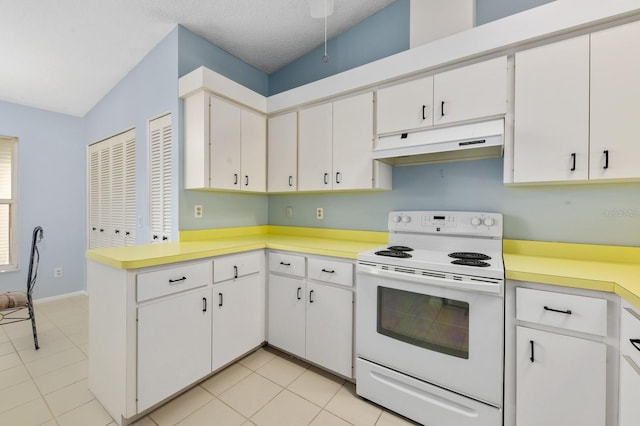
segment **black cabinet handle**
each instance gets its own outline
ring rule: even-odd
[[[234,174],[234,185],[237,185],[238,183],[238,174]]]
[[[630,343],[638,350],[640,351],[640,339],[630,339]]]
[[[532,340],[530,340],[530,360],[533,364],[534,360],[534,341]]]
[[[238,267],[234,265],[233,267],[234,269],[234,278],[237,279],[238,277]]]
[[[571,315],[573,311],[569,310],[560,310],[547,307],[549,306],[544,306],[544,310],[549,311]]]
[[[288,262],[281,261],[280,264],[281,265],[285,266],[289,266],[292,264]]]
[[[187,279],[184,275],[183,277],[176,279],[168,279],[169,283],[175,283],[179,282],[184,281]]]
[[[603,152],[605,156],[605,166],[604,164],[603,169],[608,169],[609,165],[609,150],[604,150]]]
[[[100,232],[104,232],[104,229],[101,228],[99,231]]]
[[[323,268],[322,271],[323,272],[330,273],[334,274],[332,273],[335,273],[335,270],[331,270]]]
[[[163,236],[162,239],[164,241],[168,240],[168,237],[167,236]]]
[[[444,117],[445,115],[444,109],[445,101],[441,101],[441,116]]]
[[[217,306],[222,307],[223,305],[223,295],[222,293],[218,293],[219,297],[219,305]]]
[[[301,300],[300,291],[301,291],[301,287],[298,287],[297,290],[297,300]]]
[[[338,184],[342,183],[340,181],[340,174],[341,174],[340,172],[336,172],[336,183]]]
[[[292,176],[289,176],[288,181],[289,187],[292,187],[293,186],[292,181]]]
[[[128,232],[127,230],[125,233],[126,236],[129,236],[130,234],[129,230]]]
[[[422,119],[425,120],[426,118],[426,105],[422,105]]]
[[[158,239],[158,235],[153,235],[152,238],[153,240],[157,240]]]
[[[98,229],[96,227],[92,227],[92,230],[95,231]]]
[[[245,175],[245,186],[248,186],[249,180],[249,179],[248,175]]]
[[[310,290],[309,295],[309,303],[314,303],[312,295],[313,295],[314,291],[315,290]]]
[[[203,301],[203,308],[202,312],[206,312],[207,310],[207,299],[203,297],[202,299]]]
[[[571,155],[572,159],[572,166],[570,170],[571,171],[575,171],[576,169],[576,153],[572,153]]]
[[[324,173],[324,177],[323,180],[325,185],[328,184],[328,173]]]
[[[119,234],[120,232],[121,231],[117,229],[115,230],[114,231],[115,234]]]

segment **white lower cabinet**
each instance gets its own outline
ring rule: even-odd
[[[298,268],[290,270],[291,276],[285,276],[288,272],[277,265],[287,264],[293,269],[301,256],[289,256],[278,253],[269,256],[279,256],[278,262],[270,262],[272,271],[269,275],[268,318],[268,339],[269,344],[346,377],[352,377],[353,337],[353,290],[348,287],[343,288],[306,278],[306,270]],[[308,277],[313,275],[316,261],[330,278],[338,274],[348,276],[348,286],[352,285],[353,267],[351,263],[323,259],[309,258]]]
[[[170,296],[143,305],[138,308],[138,334],[137,385],[138,411],[143,411],[203,377],[211,372],[211,311],[210,306],[211,290],[208,286],[194,291]]]
[[[516,425],[521,426],[562,425],[599,426],[605,425],[606,403],[606,347],[604,343],[518,326],[517,331],[517,372]]]
[[[622,305],[621,314],[620,355],[619,396],[619,426],[635,426],[639,424],[640,418],[640,310],[626,303]]]
[[[213,335],[212,370],[214,371],[234,360],[239,356],[248,352],[264,342],[264,278],[262,274],[254,274],[218,284],[213,285]]]

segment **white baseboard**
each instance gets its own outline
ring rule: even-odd
[[[34,300],[34,304],[46,303],[49,302],[66,299],[71,297],[80,296],[88,296],[88,292],[85,290],[81,290],[83,291],[77,291],[60,295],[42,298],[36,299]]]

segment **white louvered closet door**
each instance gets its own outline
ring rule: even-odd
[[[88,248],[92,249],[135,244],[136,206],[135,183],[135,128],[126,132],[119,134],[90,146],[88,153]]]
[[[100,218],[100,153],[98,147],[94,145],[89,147],[89,168],[88,172],[89,180],[89,204],[88,209],[89,221],[88,242],[89,249],[95,249],[100,247],[100,234],[99,232]]]
[[[149,125],[150,143],[150,220],[151,242],[171,241],[172,233],[172,140],[171,113],[151,121]]]

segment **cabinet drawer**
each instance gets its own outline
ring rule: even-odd
[[[276,253],[269,253],[269,271],[272,272],[280,273],[298,277],[304,277],[306,273],[305,260],[304,256]]]
[[[211,268],[209,262],[202,262],[193,264],[174,266],[170,268],[149,272],[141,273],[137,275],[137,301],[139,302],[207,285],[211,282]]]
[[[218,259],[214,259],[213,264],[213,281],[216,283],[239,277],[248,275],[262,271],[262,269],[264,254],[262,250],[257,252],[247,253],[225,257]]]
[[[593,334],[603,336],[607,336],[607,303],[605,299],[530,289],[518,287],[516,291],[516,316],[518,320],[526,321],[559,328]]]
[[[621,313],[621,330],[620,334],[621,338],[620,345],[620,351],[621,355],[628,355],[635,363],[635,364],[640,366],[640,312],[630,307],[623,306]]]
[[[308,278],[313,280],[326,282],[348,286],[353,286],[353,264],[349,263],[318,259],[308,258]]]

